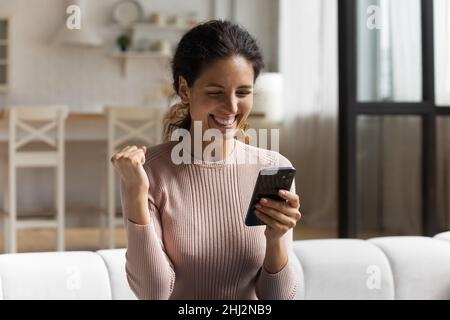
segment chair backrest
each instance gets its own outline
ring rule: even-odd
[[[5,112],[9,125],[9,152],[14,153],[20,148],[32,142],[40,141],[54,148],[58,151],[63,148],[64,136],[64,124],[68,114],[68,108],[65,106],[15,106],[15,107],[6,107]],[[32,124],[38,122],[38,127]],[[54,128],[54,134],[50,133]],[[24,134],[20,134],[21,130]]]
[[[105,108],[108,120],[108,148],[110,153],[116,151],[124,144],[130,141],[134,141],[139,140],[149,146],[158,144],[162,142],[162,132],[163,128],[162,124],[162,120],[165,110],[161,108],[145,107],[115,107],[109,106]]]

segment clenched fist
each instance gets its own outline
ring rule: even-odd
[[[127,146],[111,157],[111,161],[119,174],[125,188],[130,191],[147,193],[149,188],[149,181],[146,173],[143,167],[145,160],[146,146],[138,147],[134,145],[132,146]]]

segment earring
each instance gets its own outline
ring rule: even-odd
[[[242,137],[243,141],[245,144],[249,144],[250,140],[250,137],[246,132],[248,128],[248,123],[244,123],[239,129],[239,131]]]

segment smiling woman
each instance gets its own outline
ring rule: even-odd
[[[227,22],[222,23],[212,21],[200,25],[194,28],[181,39],[174,57],[172,65],[173,86],[175,91],[181,98],[181,103],[172,107],[166,118],[166,139],[170,141],[170,133],[177,128],[192,129],[192,121],[202,121],[204,130],[209,128],[240,130],[245,130],[249,127],[246,121],[253,103],[253,86],[255,81],[264,65],[262,56],[256,42],[247,31]],[[181,119],[176,115],[181,115]]]
[[[166,133],[169,138],[173,130],[184,129],[192,139],[188,144],[200,140],[200,148],[194,147],[195,157],[194,163],[177,162],[173,155],[179,140],[169,141],[147,150],[146,147],[129,146],[113,156],[112,160],[121,178],[121,197],[128,242],[126,267],[129,285],[139,299],[295,299],[299,284],[299,265],[292,248],[292,231],[300,217],[298,197],[295,192],[295,182],[282,197],[283,201],[260,201],[258,218],[266,224],[249,228],[244,221],[258,174],[262,167],[292,166],[291,162],[277,152],[265,150],[245,144],[234,138],[237,132],[246,128],[246,120],[253,106],[253,86],[263,65],[262,57],[255,40],[247,31],[236,25],[222,21],[209,21],[194,28],[184,35],[179,44],[172,65],[174,88],[182,102],[172,107],[166,118]],[[214,162],[201,157],[212,142],[201,140],[211,132],[217,133],[224,150],[214,156]],[[201,152],[200,156],[195,152],[198,148]],[[250,161],[238,161],[239,157]]]

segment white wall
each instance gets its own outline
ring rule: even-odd
[[[52,40],[59,29],[65,26],[66,2],[61,0],[0,0],[0,15],[12,16],[11,41],[12,66],[11,71],[11,92],[7,95],[0,95],[0,105],[11,104],[48,104],[61,103],[69,105],[73,109],[81,110],[99,108],[106,104],[124,104],[128,105],[150,103],[160,104],[154,94],[158,94],[162,79],[169,79],[168,65],[161,64],[159,60],[136,60],[130,62],[128,75],[125,79],[121,74],[121,65],[117,59],[108,56],[107,51],[114,46],[114,40],[122,30],[112,27],[111,11],[117,0],[86,0],[86,6],[81,19],[87,19],[94,29],[106,42],[105,47],[93,49],[52,44]],[[142,2],[147,13],[155,10],[176,13],[191,12],[191,6],[197,8],[199,19],[209,19],[210,0],[177,1],[176,9],[166,1],[153,0]]]
[[[117,0],[88,0],[82,16],[105,41],[103,48],[84,48],[52,44],[55,35],[60,28],[64,27],[66,2],[61,0],[0,0],[0,15],[12,16],[11,41],[11,89],[9,94],[0,96],[0,107],[9,104],[66,104],[76,110],[100,109],[104,104],[163,104],[164,100],[159,98],[162,81],[170,81],[169,64],[161,64],[160,60],[132,60],[129,64],[129,71],[127,77],[121,76],[121,65],[117,59],[107,55],[108,51],[114,47],[114,40],[122,30],[112,27],[112,9]],[[277,70],[277,0],[246,0],[236,2],[236,21],[246,27],[257,37],[266,60],[267,70]],[[212,18],[215,2],[211,0],[169,1],[159,0],[141,1],[146,15],[154,11],[160,11],[169,14],[187,14],[195,9],[200,20]]]
[[[129,63],[129,71],[127,77],[122,77],[120,62],[106,54],[114,45],[114,40],[121,30],[111,27],[112,21],[111,17],[112,9],[117,0],[85,0],[87,6],[83,18],[88,19],[92,27],[106,42],[102,48],[87,48],[53,45],[52,41],[59,29],[64,26],[66,15],[66,0],[0,0],[0,16],[12,16],[11,41],[11,91],[7,94],[0,94],[0,110],[6,105],[31,104],[66,104],[73,110],[88,110],[99,109],[107,104],[120,105],[148,104],[155,105],[166,104],[158,97],[161,83],[164,79],[170,82],[170,73],[167,64],[163,65],[158,61],[135,60]],[[106,145],[101,142],[71,142],[66,144],[66,194],[67,206],[88,206],[97,204],[101,177],[100,172],[105,160]],[[236,21],[249,29],[259,41],[265,57],[268,70],[275,70],[277,66],[277,0],[238,0],[236,8]],[[51,170],[37,170],[28,169],[19,171],[19,207],[26,208],[36,206],[51,206],[53,195]],[[140,0],[147,15],[155,10],[170,14],[180,14],[192,12],[194,7],[200,19],[210,19],[230,4],[228,0]],[[6,154],[6,143],[0,143],[0,154]],[[230,10],[220,17],[227,18]],[[0,198],[0,205],[4,202]]]

